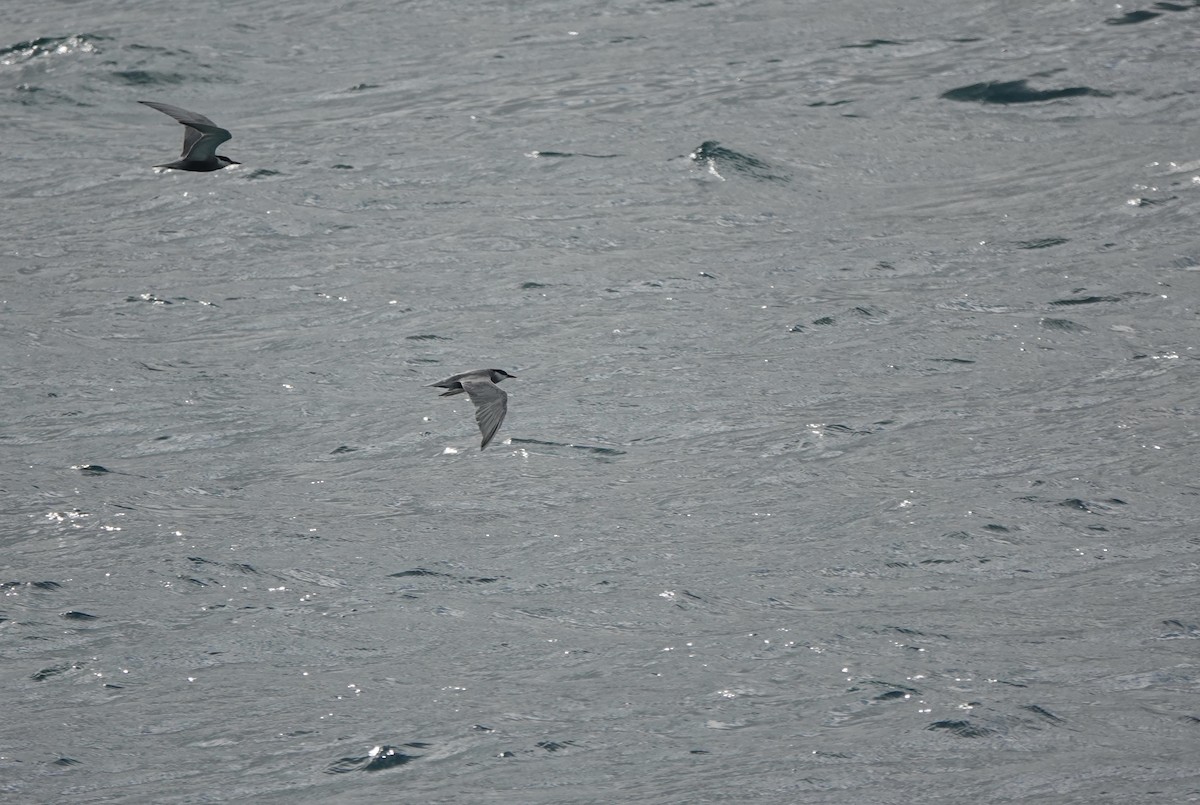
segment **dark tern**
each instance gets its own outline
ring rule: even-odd
[[[489,444],[505,417],[507,409],[507,394],[496,385],[505,379],[517,377],[502,370],[496,369],[479,369],[453,376],[428,386],[450,389],[439,396],[445,397],[467,392],[476,409],[476,419],[482,435],[481,451]]]
[[[215,153],[218,146],[232,138],[229,131],[218,126],[205,116],[168,104],[149,101],[138,101],[143,104],[171,116],[185,127],[184,142],[180,160],[153,167],[205,172],[217,170],[240,163]]]

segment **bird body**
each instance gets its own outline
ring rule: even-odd
[[[194,171],[213,171],[240,163],[215,153],[218,146],[232,138],[230,131],[216,125],[208,117],[168,104],[149,101],[138,101],[170,116],[185,126],[184,142],[180,160],[154,167]]]
[[[505,379],[517,377],[502,370],[496,369],[481,369],[458,374],[428,386],[449,389],[440,395],[444,397],[467,393],[476,409],[476,420],[482,434],[481,451],[489,444],[505,417],[507,410],[507,394],[496,385]]]

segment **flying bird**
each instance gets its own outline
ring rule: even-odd
[[[215,153],[218,146],[232,138],[230,131],[216,125],[208,117],[168,104],[149,101],[138,101],[143,104],[171,116],[185,127],[184,141],[180,160],[153,167],[195,171],[213,171],[241,163]]]
[[[476,419],[482,435],[481,451],[489,444],[505,417],[507,410],[507,394],[496,385],[505,379],[517,377],[502,370],[496,369],[479,369],[453,376],[428,386],[450,389],[438,396],[446,397],[466,392],[475,406],[476,412]]]

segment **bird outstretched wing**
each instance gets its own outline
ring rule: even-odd
[[[476,407],[476,419],[482,435],[481,450],[489,444],[506,416],[507,408],[507,394],[492,382],[480,379],[464,379],[461,384]]]
[[[218,146],[232,138],[231,132],[218,126],[205,116],[166,103],[147,101],[139,102],[168,115],[186,127],[181,157],[188,160],[203,161],[213,157]]]

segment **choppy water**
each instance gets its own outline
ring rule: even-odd
[[[56,0],[11,10],[0,52],[4,243],[0,256],[0,358],[4,379],[0,633],[0,790],[8,802],[884,803],[1200,801],[1200,576],[1196,470],[1200,159],[1194,65],[1199,3],[790,3],[68,3]],[[221,151],[244,165],[217,173],[155,173],[150,166],[176,157],[182,128],[136,100],[161,100],[206,114],[235,133]],[[470,407],[423,385],[483,365],[511,370],[509,418],[482,454]]]

